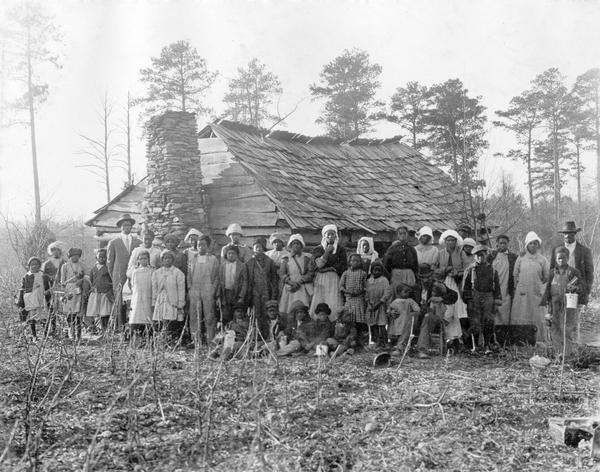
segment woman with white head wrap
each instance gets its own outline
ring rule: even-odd
[[[370,270],[371,263],[379,258],[379,254],[374,248],[374,242],[372,237],[361,237],[357,244],[357,248],[356,253],[360,255],[363,261],[363,268],[368,275]]]
[[[314,293],[310,307],[310,314],[314,319],[316,306],[321,303],[326,303],[332,311],[330,317],[333,321],[338,313],[338,309],[343,306],[343,302],[339,288],[339,281],[341,274],[347,269],[347,260],[346,251],[339,244],[339,237],[336,225],[330,224],[324,226],[322,230],[322,239],[321,244],[314,249],[313,254],[316,266],[316,273],[314,281]]]
[[[313,281],[315,274],[315,265],[314,260],[311,254],[303,252],[305,245],[302,235],[298,234],[292,234],[289,239],[287,246],[289,256],[283,260],[281,266],[279,274],[283,286],[282,293],[279,304],[279,311],[282,316],[289,316],[292,305],[298,301],[302,302],[304,305],[309,306],[314,292]]]
[[[419,243],[415,248],[417,255],[419,264],[426,263],[430,265],[434,269],[438,267],[439,263],[439,249],[433,245],[433,232],[430,226],[424,226],[415,234],[419,241]]]
[[[285,259],[289,258],[290,254],[285,248],[285,241],[286,235],[282,233],[273,233],[269,238],[269,244],[273,249],[266,252],[267,257],[269,257],[275,263],[278,270],[281,268],[282,264]]]
[[[535,232],[531,231],[526,235],[525,242],[526,249],[524,255],[520,256],[516,261],[513,274],[515,287],[515,291],[510,318],[510,324],[519,325],[535,325],[537,329],[537,341],[546,341],[546,327],[544,319],[544,309],[539,306],[543,293],[544,285],[549,279],[549,261],[539,253],[541,240]]]
[[[446,230],[440,235],[439,268],[445,270],[446,276],[444,283],[449,289],[456,291],[459,295],[461,292],[462,280],[465,269],[469,266],[469,261],[467,255],[462,251],[463,239],[455,230]],[[467,327],[468,323],[467,307],[460,297],[455,304],[447,306],[446,317],[451,320],[445,331],[447,341],[451,341],[456,349],[456,344],[462,336],[462,326]]]

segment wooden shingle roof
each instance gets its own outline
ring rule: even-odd
[[[224,120],[207,125],[200,133],[200,138],[214,136],[223,140],[228,150],[256,181],[274,203],[293,229],[316,229],[333,222],[342,230],[361,229],[370,232],[394,231],[400,223],[415,229],[427,224],[435,229],[454,228],[463,215],[462,193],[446,174],[430,163],[418,152],[399,142],[398,138],[387,140],[357,140],[347,143],[338,143],[326,138],[313,138],[283,131],[270,132]]]

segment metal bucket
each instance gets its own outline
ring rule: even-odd
[[[574,293],[567,293],[565,294],[566,300],[566,308],[569,309],[576,309],[578,305],[578,294]]]

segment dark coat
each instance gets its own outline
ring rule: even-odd
[[[590,293],[594,279],[594,275],[593,258],[590,249],[577,242],[574,253],[574,268],[578,270],[583,280],[583,284],[579,299],[579,304],[584,305],[588,303]],[[556,249],[565,245],[561,245],[553,249],[550,264],[550,269],[554,269],[556,265]]]
[[[518,257],[517,255],[509,251],[507,254],[509,265],[509,271],[507,292],[512,298],[514,295],[515,286],[514,283],[514,274],[513,274],[516,261]],[[493,251],[490,255],[488,259],[490,264],[491,264],[497,255],[499,251]]]
[[[108,300],[114,301],[112,281],[108,268],[105,264],[99,268],[96,264],[90,271],[90,277],[91,291],[95,291],[97,293],[102,293],[107,294]]]
[[[245,302],[248,290],[248,279],[247,266],[239,260],[236,260],[235,265],[236,266],[234,278],[234,296],[235,300],[241,300]],[[222,263],[219,267],[219,284],[221,300],[225,300],[225,268],[228,263]]]
[[[260,261],[254,256],[246,263],[248,280],[248,297],[252,303],[254,293],[260,288],[264,288],[265,292],[261,294],[267,300],[278,300],[279,280],[276,264],[270,258],[266,256],[260,258]],[[259,281],[258,277],[264,277],[264,281]],[[265,282],[264,286],[262,282]]]
[[[345,249],[338,243],[337,252],[328,255],[323,267],[316,269],[316,272],[325,272],[334,270],[340,277],[348,267],[347,255]],[[322,257],[325,253],[324,248],[320,245],[319,245],[313,249],[313,256],[315,260]]]
[[[383,260],[384,268],[390,275],[393,269],[411,269],[417,279],[418,269],[418,256],[415,248],[407,244],[403,244],[396,241],[389,247],[384,256]]]
[[[581,276],[581,274],[575,267],[568,266],[566,270],[566,278],[569,282],[577,277],[577,282],[574,283],[576,289],[574,293],[578,293],[580,298],[581,298],[585,289],[585,284]],[[546,284],[546,288],[541,301],[540,305],[545,305],[551,302],[552,300],[551,288],[553,280],[557,273],[557,269],[553,268],[550,272],[548,283]],[[577,303],[581,304],[580,299]]]
[[[492,293],[495,300],[502,298],[498,274],[491,264],[485,262],[482,264],[474,264],[469,267],[465,273],[465,276],[462,295],[464,301],[468,302],[473,299],[473,291]]]
[[[107,265],[113,284],[113,291],[115,296],[119,296],[121,292],[120,291],[124,285],[127,279],[126,274],[132,250],[142,244],[140,240],[132,236],[130,252],[128,251],[120,236],[118,236],[108,242],[107,249]]]

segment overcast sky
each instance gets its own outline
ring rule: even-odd
[[[278,110],[283,115],[299,103],[297,111],[287,119],[287,130],[320,135],[324,130],[315,123],[321,103],[311,101],[307,85],[317,80],[321,67],[347,48],[357,47],[369,51],[372,60],[383,67],[379,97],[387,101],[397,87],[413,80],[429,85],[453,78],[461,79],[471,95],[481,95],[491,122],[494,110],[505,108],[511,98],[529,87],[531,79],[549,67],[558,67],[571,85],[576,76],[600,64],[600,2],[535,0],[501,1],[465,0],[415,1],[275,1],[203,1],[47,0],[43,1],[63,35],[62,68],[45,76],[50,88],[49,100],[41,107],[37,118],[39,169],[46,214],[89,218],[93,210],[104,204],[105,192],[94,176],[74,166],[83,160],[77,152],[84,147],[79,134],[96,136],[101,132],[95,114],[105,90],[113,100],[115,118],[119,118],[129,90],[138,97],[143,91],[138,82],[140,68],[149,66],[151,56],[158,56],[162,47],[179,39],[189,40],[206,60],[209,68],[220,72],[219,79],[207,97],[207,102],[217,113],[223,110],[222,99],[228,79],[234,77],[237,67],[256,57],[280,78],[283,88]],[[14,127],[3,131],[0,161],[0,210],[15,218],[31,213],[33,198],[28,130]],[[483,157],[479,170],[492,186],[504,169],[513,176],[523,189],[524,167],[491,157],[498,152],[504,152],[511,144],[511,138],[490,126],[490,148]],[[134,163],[137,179],[145,175],[144,145],[138,126],[134,146]],[[585,156],[589,171],[584,177],[587,190],[591,192],[595,170],[593,155]],[[380,125],[374,135],[389,136],[401,133],[400,129],[390,125]],[[117,169],[113,175],[113,197],[121,187],[125,175]],[[209,118],[201,116],[199,127]]]

